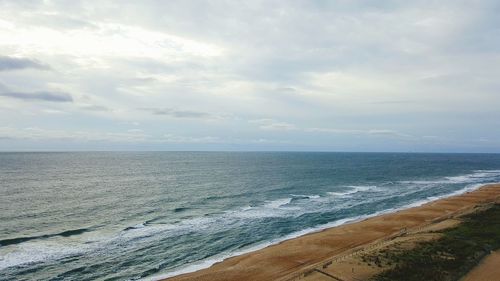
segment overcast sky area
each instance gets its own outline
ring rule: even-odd
[[[0,0],[0,150],[258,150],[447,152],[500,152],[500,5],[499,1],[230,1],[6,1]]]

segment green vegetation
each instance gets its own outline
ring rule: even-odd
[[[416,247],[410,250],[397,248],[392,251],[381,251],[378,256],[363,257],[364,261],[378,266],[395,265],[392,269],[387,270],[376,276],[371,280],[378,281],[398,280],[413,281],[421,280],[438,281],[457,280],[466,273],[491,251],[500,248],[500,204],[495,204],[491,208],[471,214],[462,218],[464,222],[456,227],[442,231],[442,237],[436,240],[419,243]]]

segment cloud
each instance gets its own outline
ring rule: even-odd
[[[155,115],[167,116],[169,117],[183,119],[210,119],[214,117],[212,114],[206,112],[187,110],[180,110],[172,108],[140,108],[143,110],[150,112]]]
[[[175,135],[176,134],[166,134],[160,137],[156,137],[146,133],[141,129],[131,129],[124,132],[111,132],[89,131],[50,130],[36,127],[29,127],[21,129],[18,129],[10,127],[0,127],[0,139],[11,140],[17,139],[22,140],[35,140],[39,141],[46,140],[69,140],[77,142],[102,142],[100,141],[119,143],[206,143],[223,143],[224,141],[218,137],[206,136],[199,137]]]
[[[84,110],[93,111],[101,112],[110,111],[110,109],[108,107],[100,105],[87,104],[85,105],[81,105],[80,108]]]
[[[295,130],[298,128],[294,125],[289,123],[284,122],[280,122],[272,119],[258,119],[256,120],[250,120],[249,123],[258,124],[260,129],[265,130],[269,130],[288,131]]]
[[[377,129],[371,129],[373,130],[368,130],[367,133],[371,135],[391,136],[392,136],[408,138],[406,137],[412,137],[412,136],[408,134],[402,133],[392,130],[388,130],[382,129],[383,130]]]
[[[58,28],[71,30],[86,29],[94,29],[97,27],[91,22],[87,21],[62,13],[55,13],[43,13],[31,18],[28,23],[34,25],[40,25],[49,26],[54,28]]]
[[[314,127],[310,128],[305,128],[304,131],[307,132],[327,133],[331,133],[350,134],[361,134],[366,132],[367,131],[352,129],[345,129],[325,128],[321,128]]]
[[[44,140],[68,140],[78,142],[98,141],[113,142],[143,142],[153,140],[150,135],[140,132],[107,132],[85,131],[54,130],[40,128],[38,127],[29,127],[20,129],[11,127],[0,127],[0,138],[10,139],[29,140],[43,141]]]
[[[159,139],[194,141],[189,137],[220,136],[240,144],[249,139],[273,138],[322,149],[399,150],[419,150],[417,143],[431,142],[431,138],[418,136],[442,136],[443,148],[450,138],[460,140],[479,136],[494,140],[500,138],[500,132],[491,129],[499,126],[500,80],[500,22],[498,1],[477,1],[470,5],[462,1],[445,0],[441,1],[304,1],[282,2],[250,1],[244,5],[229,1],[124,1],[120,3],[120,13],[113,13],[116,5],[113,0],[102,0],[97,4],[86,1],[0,1],[0,83],[8,84],[9,88],[0,86],[0,120],[8,120],[13,127],[44,126],[72,132],[76,123],[84,131],[127,129],[134,120]],[[75,122],[54,122],[54,115],[37,113],[56,113],[61,103],[48,110],[50,104],[33,101],[71,102],[75,103],[64,108],[65,117]],[[25,116],[17,120],[9,119],[14,111]],[[177,137],[162,138],[165,132],[180,133]],[[32,101],[24,103],[11,102],[7,98]],[[71,94],[52,93],[50,89],[59,89]],[[50,67],[56,71],[33,71]],[[36,92],[46,89],[51,93]]]
[[[0,93],[0,96],[8,97],[16,99],[25,100],[37,100],[51,102],[73,102],[73,98],[70,94],[63,92],[41,91],[34,92],[6,92]]]
[[[78,59],[90,61],[96,58],[106,57],[121,58],[131,57],[170,60],[182,60],[194,58],[206,58],[219,56],[223,53],[223,49],[211,44],[174,35],[164,32],[160,32],[150,29],[123,23],[113,23],[101,21],[95,24],[95,28],[88,29],[84,28],[77,29],[67,32],[63,29],[45,26],[28,25],[5,28],[0,34],[0,46],[8,44],[1,41],[7,41],[11,45],[19,45],[23,51],[39,55],[55,53],[78,57]]]
[[[313,133],[338,134],[365,135],[380,136],[384,136],[404,138],[411,138],[414,136],[388,129],[347,129],[333,128],[311,127],[300,127],[290,123],[285,122],[277,121],[273,119],[257,119],[255,120],[250,120],[249,123],[257,124],[261,130],[288,131],[295,131]]]
[[[170,143],[217,143],[221,143],[224,141],[220,139],[221,138],[208,136],[200,137],[182,136],[170,134],[165,134],[163,137],[162,141]]]
[[[99,142],[119,143],[140,144],[286,144],[291,142],[284,140],[274,140],[261,138],[259,139],[224,138],[213,136],[193,136],[181,135],[169,133],[157,136],[154,136],[145,132],[141,129],[130,129],[125,132],[113,132],[93,131],[77,130],[79,131],[65,130],[55,130],[36,127],[19,128],[7,127],[0,127],[0,140],[10,141],[11,140],[48,141],[70,141],[76,143]]]
[[[413,138],[413,136],[408,134],[398,132],[393,130],[383,129],[368,129],[370,130],[362,129],[347,129],[325,128],[304,128],[303,131],[308,132],[326,133],[339,134],[365,135],[376,136],[398,137],[399,138]]]
[[[39,62],[38,61],[25,58],[20,58],[4,56],[0,56],[0,71],[18,70],[23,69],[30,69],[28,68],[35,69],[46,70],[50,68],[46,65]]]
[[[4,92],[8,91],[8,89],[4,84],[0,83],[0,92]]]

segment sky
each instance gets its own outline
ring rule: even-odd
[[[201,150],[290,151],[500,152],[500,1],[347,1],[81,1],[10,1],[0,0],[0,151],[53,150]]]

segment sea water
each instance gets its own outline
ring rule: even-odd
[[[122,280],[155,279],[200,269],[228,257],[264,247],[270,244],[335,225],[425,203],[440,198],[472,190],[483,184],[500,182],[500,154],[423,154],[387,153],[230,152],[78,152],[74,153],[0,153],[0,280]]]

